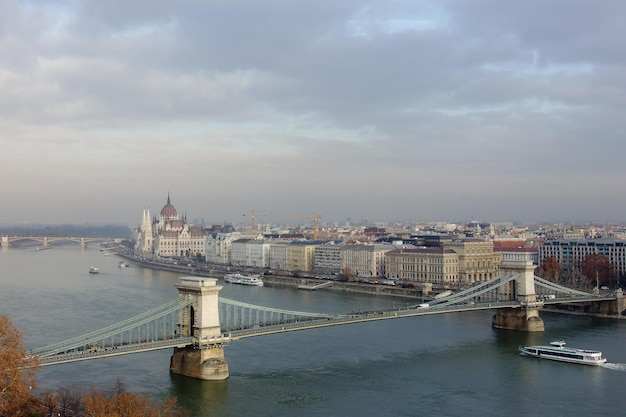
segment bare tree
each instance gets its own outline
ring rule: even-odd
[[[537,272],[538,275],[545,279],[553,282],[558,283],[560,275],[561,269],[560,265],[557,260],[554,256],[549,256],[542,260],[541,265],[538,269]]]
[[[82,390],[78,387],[66,388],[62,387],[57,390],[57,397],[59,401],[59,405],[60,413],[61,417],[72,417],[78,415],[82,410]]]
[[[59,408],[59,400],[57,396],[54,392],[47,390],[40,394],[39,399],[42,407],[48,416],[52,416],[55,411]]]
[[[356,275],[350,267],[346,267],[345,266],[339,275],[339,280],[342,281],[353,282],[357,280],[357,276]]]
[[[616,274],[613,266],[606,255],[600,254],[588,254],[579,264],[581,271],[586,278],[589,284],[594,286],[599,285],[603,285],[612,286],[617,284]]]

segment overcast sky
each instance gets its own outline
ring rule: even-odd
[[[626,67],[626,1],[539,0],[535,1],[470,0],[194,1],[149,0],[65,1],[0,0],[0,223],[106,223],[139,225],[144,207],[158,215],[168,196],[180,214],[214,223],[246,221],[242,213],[285,213],[322,216],[322,221],[397,221],[448,220],[577,222],[626,220]]]

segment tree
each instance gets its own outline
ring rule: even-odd
[[[54,411],[58,409],[59,405],[59,400],[56,394],[49,390],[41,393],[39,397],[41,405],[47,416],[52,416]]]
[[[537,274],[543,278],[552,282],[558,283],[559,278],[561,270],[560,265],[557,260],[554,256],[549,256],[542,260],[541,265],[538,269]]]
[[[177,406],[177,402],[176,398],[171,398],[152,404],[148,397],[138,393],[130,392],[126,391],[123,384],[118,381],[116,388],[112,395],[107,396],[99,390],[93,389],[86,395],[82,399],[86,416],[91,417],[187,417],[189,413]]]
[[[342,281],[353,282],[357,280],[357,276],[356,275],[351,268],[346,266],[343,269],[339,275],[339,280]]]
[[[0,415],[16,417],[24,416],[37,407],[33,391],[36,387],[36,376],[39,366],[38,361],[27,357],[27,353],[22,344],[22,335],[13,325],[9,317],[4,315],[0,315]]]
[[[187,417],[189,413],[177,406],[177,398],[170,398],[152,404],[149,398],[141,394],[126,391],[122,383],[118,382],[114,392],[109,398],[95,389],[85,396],[79,387],[67,388],[59,388],[56,392],[44,391],[38,399],[33,393],[36,387],[36,376],[39,366],[37,359],[29,358],[23,346],[21,333],[12,324],[11,320],[6,316],[0,315],[0,417],[25,417],[47,415],[74,417],[78,416],[91,417]]]
[[[59,402],[60,416],[63,417],[71,417],[79,415],[83,408],[82,405],[82,395],[81,388],[75,386],[71,388],[66,388],[62,387],[57,390],[57,398]]]
[[[617,283],[615,271],[607,256],[602,254],[588,254],[579,264],[582,273],[593,286],[597,285],[601,286],[604,285],[611,286]]]

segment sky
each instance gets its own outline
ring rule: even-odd
[[[331,1],[245,0],[171,0],[43,1],[0,0],[0,223],[122,224],[138,226],[145,208],[158,215],[169,195],[179,214],[217,224],[247,222],[246,213],[319,216],[322,222],[372,222],[465,221],[626,222],[626,118],[626,24],[626,1],[535,0],[513,2],[498,0],[335,0]]]

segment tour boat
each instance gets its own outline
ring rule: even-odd
[[[530,356],[545,359],[574,363],[589,365],[601,365],[605,363],[606,359],[602,357],[602,353],[598,351],[565,347],[565,341],[554,341],[549,343],[551,345],[530,346],[520,347],[519,349],[522,355]]]
[[[238,273],[234,273],[232,274],[228,274],[224,276],[224,281],[227,283],[246,285],[257,286],[263,286],[263,282],[259,275],[245,275]]]
[[[90,267],[89,269],[89,273],[92,274],[98,274],[99,272],[99,268],[95,267]]]

